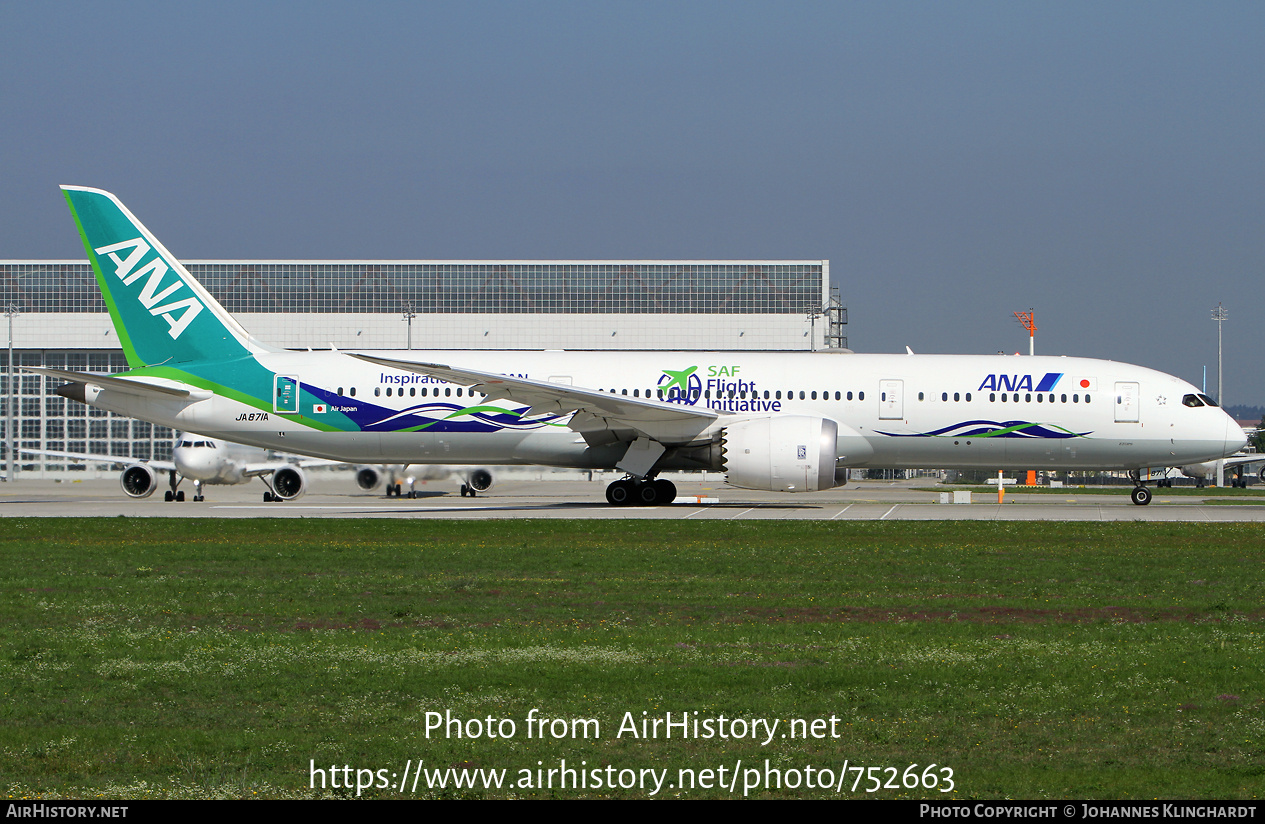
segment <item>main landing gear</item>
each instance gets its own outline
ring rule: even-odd
[[[606,498],[612,506],[651,506],[672,504],[676,497],[676,487],[672,482],[665,479],[658,480],[625,478],[611,483],[606,490]]]

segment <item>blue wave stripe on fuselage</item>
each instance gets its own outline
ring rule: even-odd
[[[557,421],[559,416],[542,416],[524,420],[521,415],[530,407],[508,410],[504,413],[474,412],[460,416],[464,420],[448,420],[449,416],[469,406],[444,403],[418,405],[406,410],[393,409],[349,396],[343,396],[319,387],[304,384],[303,388],[313,396],[330,405],[335,406],[363,432],[391,432],[408,430],[432,432],[487,433],[508,430],[527,430],[543,427]]]
[[[891,437],[982,437],[1032,439],[1064,439],[1088,436],[1091,432],[1076,433],[1061,427],[1052,428],[1046,425],[1020,420],[1001,422],[980,419],[956,423],[930,432],[920,433],[901,433],[878,431],[879,434]]]

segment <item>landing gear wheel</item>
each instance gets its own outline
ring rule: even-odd
[[[677,494],[676,486],[670,481],[664,479],[654,481],[653,483],[657,491],[657,500],[660,505],[665,505],[673,503]]]
[[[277,500],[275,495],[270,492],[265,492],[263,495],[263,501],[267,503],[268,502],[273,502]]]
[[[656,483],[652,482],[643,482],[635,487],[635,497],[638,503],[645,506],[654,506],[660,503],[659,489]]]
[[[1150,503],[1152,498],[1152,493],[1146,486],[1136,486],[1131,492],[1131,500],[1135,505],[1144,506]]]
[[[175,499],[178,502],[183,502],[187,499],[183,490],[176,492]]]
[[[164,495],[164,502],[170,502],[174,501],[175,497],[173,491],[167,490]]]
[[[606,490],[606,496],[609,503],[615,506],[622,506],[630,503],[633,495],[633,490],[632,485],[629,481],[620,480],[609,484]]]
[[[463,483],[460,487],[460,494],[463,498],[467,496],[470,491],[468,485]]]

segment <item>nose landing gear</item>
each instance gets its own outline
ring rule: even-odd
[[[1141,479],[1141,470],[1136,469],[1130,471],[1129,475],[1134,485],[1130,494],[1132,502],[1136,505],[1143,506],[1147,505],[1151,502],[1152,494]]]

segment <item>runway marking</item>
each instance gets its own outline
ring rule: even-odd
[[[736,519],[756,509],[756,507],[752,507],[734,516],[732,519]]]
[[[879,518],[879,520],[884,520],[894,511],[901,505],[897,504],[891,507],[884,515]]]
[[[699,509],[684,516],[682,519],[686,519],[698,514],[709,511],[709,508],[705,507]]]
[[[855,504],[849,504],[834,515],[830,520],[836,519],[845,512]]]

